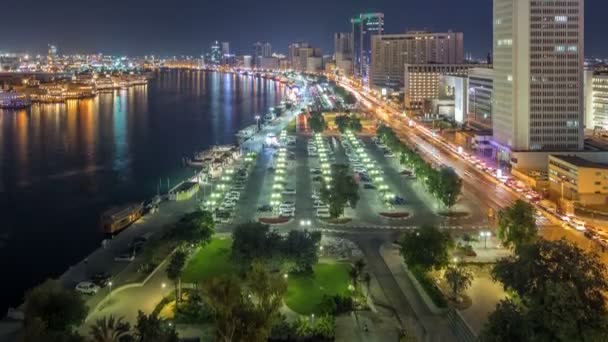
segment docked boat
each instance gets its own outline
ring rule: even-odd
[[[26,95],[13,92],[0,92],[0,109],[20,109],[28,107],[31,105],[31,101]]]
[[[143,214],[143,202],[138,202],[136,203],[132,203],[122,206],[112,208],[103,213],[101,217],[101,225],[104,231],[109,234],[114,234],[119,232],[138,220]]]
[[[240,144],[255,135],[258,131],[258,126],[256,125],[250,125],[239,131],[236,135],[237,139],[239,143]]]

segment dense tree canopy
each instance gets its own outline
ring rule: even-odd
[[[532,205],[521,200],[516,200],[511,206],[501,210],[498,214],[498,229],[497,234],[504,246],[511,248],[519,248],[527,244],[534,242],[537,238],[537,230],[536,221],[534,215],[535,210]]]
[[[348,131],[355,132],[361,132],[362,128],[361,120],[357,117],[353,115],[339,115],[335,117],[335,123],[341,133],[344,133]]]
[[[210,240],[214,232],[214,223],[212,213],[208,211],[196,210],[181,217],[181,218],[174,228],[174,232],[177,236],[177,237],[190,244],[203,245],[207,244]]]
[[[571,243],[564,240],[552,241],[541,239],[533,243],[523,245],[516,249],[516,255],[499,261],[491,272],[495,279],[502,282],[505,288],[516,294],[516,299],[512,302],[503,301],[489,321],[484,331],[484,339],[491,341],[506,341],[516,333],[512,329],[508,330],[503,326],[515,326],[520,330],[525,332],[523,341],[600,341],[608,335],[608,327],[606,303],[604,295],[608,290],[608,284],[605,267],[595,254],[586,253]]]
[[[325,131],[327,129],[327,125],[323,116],[321,112],[314,111],[316,112],[311,112],[309,117],[308,120],[308,124],[313,131],[313,132],[317,133],[321,133]]]
[[[24,307],[25,325],[27,330],[30,323],[32,324],[32,328],[35,329],[34,325],[40,327],[46,331],[57,333],[71,332],[83,322],[86,317],[88,310],[82,297],[74,291],[65,289],[62,284],[55,280],[48,280],[31,290],[26,294]]]
[[[343,214],[345,206],[348,204],[353,208],[355,208],[360,198],[358,193],[359,187],[346,165],[338,164],[334,164],[331,168],[332,181],[328,184],[323,181],[320,194],[323,201],[329,205],[329,210],[331,218],[337,218]]]
[[[441,231],[435,227],[431,226],[424,226],[420,228],[404,234],[400,242],[402,255],[406,264],[410,267],[417,267],[423,270],[440,269],[446,266],[449,262],[449,249],[453,247],[453,241],[449,233]]]

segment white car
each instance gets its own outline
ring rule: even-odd
[[[330,218],[330,214],[328,209],[322,208],[318,209],[317,209],[316,213],[317,217],[322,218]]]
[[[91,282],[87,281],[83,281],[83,282],[78,283],[75,288],[76,291],[87,295],[93,295],[97,293],[100,289],[101,288],[97,285]]]
[[[292,188],[285,188],[282,192],[283,195],[294,195],[296,194],[296,190]]]
[[[328,209],[328,206],[323,202],[319,200],[318,200],[313,203],[313,208],[316,209]]]
[[[124,253],[126,254],[119,255],[115,257],[114,256],[114,261],[119,262],[131,262],[135,259],[135,255],[132,253]]]
[[[295,208],[292,208],[288,209],[284,209],[286,210],[281,209],[279,215],[279,216],[284,217],[291,217],[295,216]]]

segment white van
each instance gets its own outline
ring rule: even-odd
[[[318,208],[316,212],[317,217],[322,218],[330,218],[329,208]]]

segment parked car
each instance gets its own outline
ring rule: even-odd
[[[292,208],[288,209],[281,209],[279,215],[279,216],[284,217],[291,217],[295,216],[295,208]]]
[[[115,256],[114,261],[119,262],[132,262],[135,258],[135,254],[131,252],[130,252]]]
[[[263,205],[258,208],[258,212],[271,212],[273,210],[272,206],[271,206],[267,204],[266,204],[264,205]]]
[[[317,217],[322,218],[330,218],[330,214],[328,209],[322,208],[318,209],[317,208],[316,215]]]
[[[373,184],[365,183],[363,186],[364,189],[369,190],[375,190],[376,188]]]
[[[91,275],[90,279],[93,283],[101,288],[103,288],[107,286],[111,278],[111,275],[107,273],[103,272],[98,272],[92,275]]]
[[[296,190],[292,188],[285,188],[282,192],[283,195],[294,195],[296,194]]]
[[[83,281],[83,282],[78,283],[75,288],[76,291],[83,294],[89,295],[93,295],[97,293],[100,289],[100,287],[91,282],[87,281]]]
[[[322,208],[327,208],[327,206],[323,201],[319,200],[315,200],[313,203],[313,208],[317,209]]]

